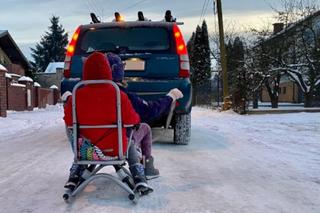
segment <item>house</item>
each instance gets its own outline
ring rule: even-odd
[[[63,78],[64,62],[51,62],[47,67],[44,73],[38,73],[34,74],[36,75],[37,82],[41,84],[40,85],[46,88],[50,88],[53,85],[58,85],[59,90],[60,88],[60,86],[62,78]]]
[[[320,59],[320,55],[317,48],[320,44],[320,11],[318,11],[294,23],[290,24],[285,28],[283,23],[275,23],[273,35],[266,39],[259,45],[262,50],[268,52],[269,57],[265,61],[265,63],[271,65],[269,68],[283,72],[279,85],[279,102],[291,102],[298,103],[303,101],[307,107],[312,106],[312,102],[315,103],[320,100],[320,93],[314,91],[319,90],[320,84],[320,65],[318,62]],[[262,101],[271,101],[267,96],[267,92],[266,88],[263,88],[262,93]]]
[[[48,104],[56,104],[59,97],[59,91],[55,88],[47,89],[39,87],[40,86],[37,82],[33,82],[31,78],[26,76],[29,71],[29,62],[23,54],[7,30],[0,30],[0,117],[6,117],[7,110],[21,111],[26,110],[33,110],[34,107],[44,107]]]
[[[282,76],[279,86],[279,92],[278,101],[281,103],[301,103],[302,101],[303,95],[301,91],[294,81],[290,80],[288,76]],[[261,96],[261,102],[271,102],[270,97],[265,87],[262,89]]]
[[[21,76],[25,76],[28,71],[30,66],[28,61],[19,48],[7,30],[0,30],[0,64],[2,64],[10,73],[15,74]]]

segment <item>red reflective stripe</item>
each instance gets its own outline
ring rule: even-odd
[[[184,78],[189,78],[190,76],[190,71],[188,70],[180,70],[179,73],[179,77]]]
[[[179,28],[175,23],[173,26],[173,31],[176,43],[177,54],[179,55],[188,54],[186,46],[184,41],[183,36]]]
[[[70,57],[74,55],[74,53],[77,41],[79,37],[80,31],[80,27],[78,27],[73,35],[69,44],[67,48],[66,55],[66,56],[70,56]]]

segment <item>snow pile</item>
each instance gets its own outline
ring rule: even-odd
[[[1,63],[0,66],[0,70],[7,71],[7,70]]]
[[[50,88],[50,89],[54,89],[58,90],[59,89],[56,85],[52,85]]]
[[[54,106],[48,106],[44,109],[37,109],[36,107],[34,111],[24,111],[22,112],[8,111],[8,114],[6,118],[0,118],[0,142],[4,141],[6,138],[10,138],[13,136],[17,136],[30,133],[35,132],[43,128],[51,128],[49,127],[64,124],[62,119],[63,115],[62,106],[58,105]]]
[[[26,87],[26,85],[17,83],[12,83],[9,85],[16,87]]]
[[[23,76],[19,78],[18,81],[22,81],[33,82],[33,78],[32,80],[31,78],[26,76]]]
[[[34,82],[34,87],[41,87],[41,86],[38,82]]]
[[[5,73],[5,77],[8,78],[12,78],[12,77],[9,73]]]

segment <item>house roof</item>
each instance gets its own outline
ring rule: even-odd
[[[51,62],[47,67],[44,73],[56,73],[57,68],[59,68],[63,69],[64,67],[64,62]]]
[[[308,16],[299,20],[294,23],[290,24],[285,28],[281,31],[270,36],[266,41],[272,40],[279,37],[284,36],[288,33],[292,32],[294,30],[298,27],[302,25],[304,23],[316,17],[320,16],[320,10],[319,10]]]
[[[0,30],[0,45],[1,49],[5,52],[13,63],[20,64],[26,70],[28,70],[30,66],[28,61],[11,36],[7,30]]]

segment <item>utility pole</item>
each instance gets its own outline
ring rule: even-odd
[[[226,51],[224,37],[223,20],[222,9],[222,5],[221,0],[216,0],[217,6],[219,33],[220,53],[222,71],[223,89],[223,97],[224,99],[223,110],[228,110],[231,108],[231,104],[229,95],[228,86],[228,79],[227,66]],[[215,7],[215,3],[214,1],[214,5]]]

